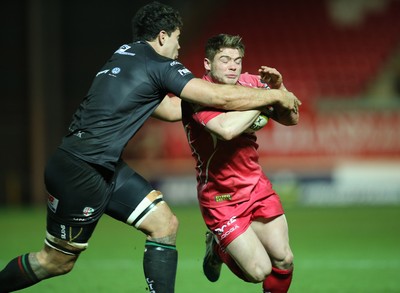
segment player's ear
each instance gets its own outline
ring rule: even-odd
[[[166,31],[162,30],[163,31],[160,31],[157,38],[158,40],[159,45],[162,46],[165,44],[166,40],[166,38],[168,35]]]
[[[212,70],[211,69],[211,62],[208,58],[204,58],[204,68],[208,71]]]

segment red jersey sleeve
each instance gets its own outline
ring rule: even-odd
[[[222,111],[216,109],[210,108],[205,108],[193,114],[193,119],[198,123],[204,126],[212,119],[222,113]]]
[[[238,79],[238,84],[248,87],[259,88],[264,88],[269,89],[269,87],[267,83],[262,82],[260,76],[247,73],[243,73],[242,75],[241,73],[239,80]]]

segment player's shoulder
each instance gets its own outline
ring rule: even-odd
[[[134,49],[133,50],[134,44],[132,43],[128,44],[124,44],[119,47],[114,53],[114,55],[130,56],[131,57],[135,56],[137,54]]]
[[[134,42],[121,45],[114,53],[114,56],[118,56],[133,57],[128,59],[132,60],[141,60],[149,62],[153,61],[156,63],[168,63],[171,59],[163,57],[156,52],[147,42],[141,41]]]
[[[240,76],[238,80],[238,84],[243,85],[241,86],[254,87],[261,88],[265,87],[265,84],[263,83],[262,82],[259,75],[257,75],[251,74],[247,72],[245,73],[240,74]]]

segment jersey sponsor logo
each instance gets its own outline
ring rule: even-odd
[[[116,67],[111,70],[112,74],[116,74],[115,75],[121,72],[121,68],[117,67]]]
[[[151,293],[156,293],[155,289],[153,288],[154,286],[154,280],[150,279],[151,278],[146,278],[146,281],[148,285],[150,291],[148,292]]]
[[[107,69],[106,70],[100,71],[96,74],[96,77],[102,74],[105,74],[109,72],[111,70]]]
[[[215,201],[218,202],[227,201],[231,201],[232,199],[232,198],[231,194],[223,194],[215,196]]]
[[[220,236],[220,238],[221,240],[225,238],[230,234],[236,230],[236,229],[240,227],[238,225],[234,225],[236,226],[232,227]]]
[[[172,61],[170,64],[171,67],[177,65],[181,65],[181,63],[180,62],[175,60],[176,61]]]
[[[184,68],[183,69],[179,69],[178,71],[180,74],[180,75],[184,76],[191,73],[188,69]]]
[[[118,73],[119,74],[121,72],[121,68],[117,67],[113,67],[115,68],[111,69],[111,73],[108,74],[109,76],[116,77]]]
[[[115,68],[110,69],[112,70],[108,69],[100,71],[96,74],[96,77],[102,74],[107,74],[107,72],[109,76],[117,77],[115,76],[121,72],[121,68],[117,67],[113,67]]]
[[[236,216],[234,216],[230,218],[226,224],[224,224],[220,227],[215,229],[215,234],[220,235],[220,239],[223,239],[239,227],[239,226],[234,223],[236,222]],[[233,226],[234,224],[236,225],[234,226]],[[226,230],[227,229],[229,230]]]
[[[134,56],[136,55],[135,53],[127,52],[125,52],[131,48],[131,46],[124,44],[126,45],[122,45],[116,52],[115,50],[115,54],[126,55],[130,56]]]
[[[48,197],[48,201],[47,201],[49,209],[54,213],[56,212],[58,206],[59,200],[53,196],[49,194]]]
[[[78,130],[80,131],[78,131],[72,134],[75,136],[79,138],[82,138],[82,135],[86,133],[85,132]]]
[[[67,239],[66,226],[64,225],[60,225],[61,233],[61,239]]]

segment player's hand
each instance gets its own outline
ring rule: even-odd
[[[258,69],[260,76],[261,80],[266,83],[270,86],[270,88],[276,89],[280,89],[280,88],[283,84],[283,78],[279,71],[274,68],[273,68],[266,66],[261,66],[259,70]]]
[[[299,114],[298,109],[294,110],[289,110],[285,108],[278,104],[276,104],[270,109],[269,110],[269,117],[279,123],[286,126],[297,125],[299,120]]]
[[[297,114],[298,112],[299,107],[302,103],[301,102],[293,93],[286,90],[281,90],[282,94],[282,98],[279,102],[280,106],[289,110],[292,111]]]

